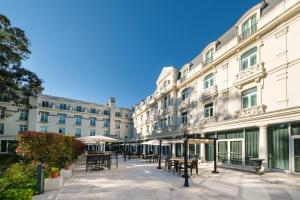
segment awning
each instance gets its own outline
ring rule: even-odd
[[[97,136],[89,136],[77,138],[76,139],[84,143],[85,144],[99,144],[107,142],[118,142],[118,140],[117,139],[104,136],[100,135],[95,135]]]

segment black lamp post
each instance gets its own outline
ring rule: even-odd
[[[127,136],[125,136],[124,145],[124,160],[126,163],[126,146]]]
[[[217,157],[216,146],[217,142],[215,141],[218,139],[214,139],[214,171],[213,169],[212,173],[219,173],[219,171],[217,171]]]
[[[158,165],[157,169],[162,169],[161,164],[161,157],[162,151],[161,153],[162,143],[162,139],[160,139],[159,142],[159,167]]]
[[[184,187],[189,187],[189,182],[188,177],[189,179],[188,170],[188,153],[187,155],[188,147],[188,140],[189,138],[188,131],[187,129],[183,131],[184,147],[184,179],[185,179],[184,183]]]

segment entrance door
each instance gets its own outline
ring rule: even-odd
[[[293,172],[296,173],[300,173],[300,138],[296,137],[298,138],[294,138],[293,141],[293,148],[294,154],[293,163],[294,161],[293,166]]]
[[[242,141],[230,141],[230,163],[233,164],[238,165],[242,165]]]

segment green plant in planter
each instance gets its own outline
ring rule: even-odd
[[[59,168],[53,167],[52,167],[50,171],[51,175],[51,178],[57,178],[59,175]]]

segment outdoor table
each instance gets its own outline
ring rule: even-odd
[[[262,167],[262,162],[266,159],[257,158],[253,158],[249,160],[252,161],[254,165],[254,168],[256,172],[256,174],[260,174],[259,175],[263,174],[264,170],[264,167]]]
[[[174,162],[174,166],[176,170],[177,173],[178,171],[178,166],[184,163],[184,159],[182,158],[170,158],[170,161],[173,162]],[[192,160],[189,159],[187,162],[190,163],[192,163]]]
[[[91,166],[92,165],[94,166],[93,170],[103,170],[104,168],[111,169],[111,154],[107,154],[103,153],[104,154],[89,154],[87,155],[86,166],[86,170],[90,162],[92,162]]]

